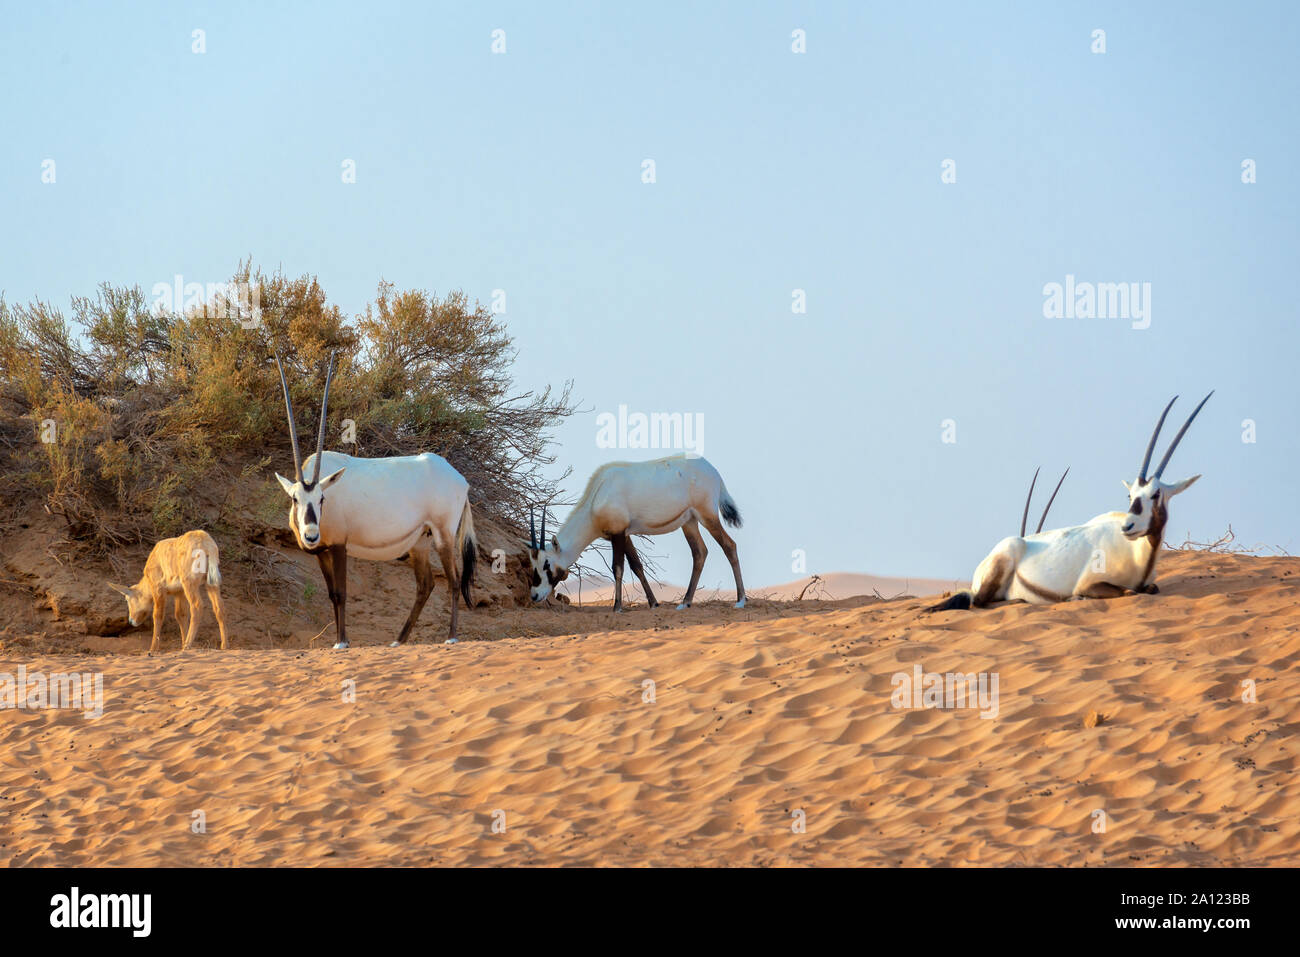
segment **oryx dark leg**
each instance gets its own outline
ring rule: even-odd
[[[737,593],[737,600],[736,607],[744,607],[746,598],[738,556],[735,542],[725,530],[716,516],[701,516],[701,520],[709,532],[722,548],[733,570]]]
[[[613,610],[620,613],[623,609],[622,600],[622,583],[624,562],[626,546],[626,533],[620,533],[609,538],[612,544],[612,568],[614,576],[614,603]]]
[[[349,643],[346,635],[345,614],[347,583],[347,554],[345,545],[329,546],[317,555],[330,599],[333,606],[336,628],[336,649],[349,648]]]
[[[416,587],[416,596],[414,605],[394,645],[405,644],[433,588],[434,580],[428,549],[422,544],[412,548],[408,556],[414,572]]]
[[[1121,597],[1129,590],[1105,581],[1091,583],[1078,593],[1078,597],[1101,599]]]
[[[453,539],[444,543],[438,550],[440,559],[448,585],[450,613],[449,633],[445,643],[457,643],[458,611],[460,595],[460,574],[457,562],[458,556]]]
[[[698,522],[691,521],[682,526],[682,530],[688,542],[692,557],[692,570],[688,588],[682,602],[678,605],[679,610],[690,607],[707,557],[707,548],[703,537],[699,529]]]
[[[641,562],[635,549],[630,535],[624,534],[624,546],[627,562],[639,580],[647,600],[648,605],[652,608],[657,607],[659,603],[655,597],[646,576]]]

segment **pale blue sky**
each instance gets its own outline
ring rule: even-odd
[[[0,286],[10,303],[91,293],[97,282],[222,281],[242,256],[291,275],[314,273],[345,311],[360,312],[381,280],[486,300],[504,288],[521,386],[571,379],[585,410],[559,430],[557,456],[582,480],[601,460],[661,454],[597,449],[595,417],[602,411],[697,412],[705,417],[704,454],[720,469],[747,520],[736,539],[751,586],[791,579],[791,550],[806,549],[808,570],[965,577],[996,540],[1014,531],[1031,472],[1074,466],[1052,512],[1059,525],[1119,507],[1162,403],[1181,392],[1170,431],[1209,388],[1218,389],[1174,459],[1167,477],[1206,476],[1171,508],[1170,539],[1218,537],[1230,523],[1241,540],[1297,549],[1297,311],[1298,7],[1293,4],[696,4],[5,4],[1,19]],[[1135,331],[1122,319],[1044,319],[1042,286],[1070,274],[1082,281],[1152,283],[1151,328]],[[679,534],[664,542],[666,577],[685,580],[690,557]],[[730,584],[729,568],[714,548],[702,583]],[[807,289],[808,314],[791,314],[792,289]],[[793,29],[807,31],[807,54],[790,52]],[[1257,161],[1258,183],[1240,182],[1244,158]],[[941,162],[956,160],[957,183],[940,183]],[[340,182],[343,159],[357,161],[357,183]],[[507,53],[491,53],[491,31],[506,30]],[[40,182],[45,158],[57,161],[57,184]],[[641,183],[643,159],[656,161],[658,183]],[[1095,28],[1106,30],[1106,54],[1089,52]],[[940,442],[945,418],[957,421],[957,443]],[[206,54],[191,53],[193,29],[206,30]],[[1240,441],[1245,418],[1257,422],[1257,443]]]

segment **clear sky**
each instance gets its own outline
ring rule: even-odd
[[[598,448],[596,420],[601,412],[684,412],[704,418],[703,452],[720,470],[747,519],[736,540],[750,586],[789,580],[795,548],[813,571],[966,577],[995,542],[1015,530],[1031,472],[1073,469],[1052,511],[1058,525],[1122,506],[1155,417],[1177,392],[1170,433],[1205,392],[1216,389],[1165,477],[1205,476],[1172,506],[1168,538],[1215,539],[1231,525],[1241,541],[1299,550],[1297,380],[1300,279],[1297,3],[814,3],[400,4],[370,3],[4,3],[0,21],[0,286],[11,303],[92,293],[96,283],[221,282],[246,255],[264,269],[317,274],[331,299],[355,314],[373,297],[378,280],[489,300],[502,289],[522,387],[572,379],[584,410],[558,432],[557,456],[574,469],[573,492],[602,460],[657,457],[659,450]],[[1149,328],[1124,318],[1045,318],[1045,285],[1075,282],[1150,284]],[[679,534],[661,540],[665,577],[684,582],[690,557]],[[712,549],[702,585],[731,583],[721,549]],[[792,312],[794,289],[806,291],[807,312]],[[341,182],[344,160],[355,160],[356,183]],[[806,31],[806,53],[792,52],[794,30]],[[1256,183],[1241,182],[1245,159],[1255,161]],[[55,160],[56,182],[42,183],[44,160]]]

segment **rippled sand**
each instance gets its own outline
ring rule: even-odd
[[[1158,596],[917,616],[923,600],[763,603],[739,612],[720,602],[683,612],[635,607],[620,617],[602,609],[475,610],[463,617],[471,635],[553,632],[532,637],[393,648],[176,652],[174,642],[162,656],[3,653],[0,671],[103,671],[107,711],[96,721],[68,711],[0,711],[0,861],[20,865],[832,864],[1293,865],[1300,863],[1300,800],[1296,732],[1300,726],[1300,561],[1176,553],[1163,556]],[[891,706],[892,676],[920,664],[926,672],[997,672],[1001,699],[996,720],[972,710],[900,710]],[[435,643],[443,626],[435,611],[420,640]],[[1241,700],[1246,679],[1255,682],[1256,703]],[[355,682],[355,703],[344,702],[345,682]],[[206,833],[195,833],[195,811],[204,813]]]

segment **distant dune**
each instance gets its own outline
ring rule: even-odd
[[[103,676],[104,713],[96,720],[70,710],[0,711],[0,856],[10,865],[220,866],[475,865],[958,865],[1300,865],[1300,559],[1166,552],[1156,595],[923,615],[927,599],[776,602],[757,598],[743,611],[721,602],[676,609],[489,605],[461,613],[469,634],[493,639],[442,645],[445,623],[425,613],[414,647],[384,648],[407,609],[385,593],[357,591],[356,647],[347,653],[314,647],[271,648],[252,619],[231,634],[233,649],[178,652],[174,633],[162,655],[142,655],[145,635],[95,639],[94,647],[130,653],[49,653],[72,639],[6,632],[0,672],[94,672]],[[916,673],[997,675],[999,701],[989,712],[895,702],[896,678]],[[191,829],[196,811],[205,815],[206,833]]]
[[[752,597],[784,601],[803,599],[841,600],[861,596],[890,599],[905,596],[933,595],[969,586],[969,581],[879,576],[846,572],[834,572],[819,576],[809,576],[784,584],[760,588],[746,587]],[[581,591],[581,604],[611,603],[613,599],[613,583],[583,584]],[[702,583],[696,594],[696,601],[735,600],[734,583],[707,588]],[[651,586],[660,601],[676,603],[685,593],[685,584],[657,583],[652,580]],[[624,601],[643,601],[644,597],[639,582],[628,570],[624,578]],[[559,590],[576,603],[580,600],[578,582],[571,578],[560,585]]]

